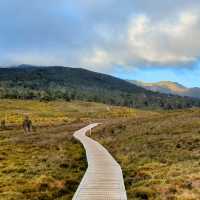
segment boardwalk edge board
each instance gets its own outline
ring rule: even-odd
[[[74,138],[83,144],[86,152],[88,167],[85,174],[82,179],[76,192],[72,200],[127,200],[127,196],[124,184],[123,176],[121,168],[119,164],[115,160],[109,152],[100,144],[94,140],[85,135],[86,133],[100,124],[96,123],[95,124],[91,124],[79,130],[74,133]]]

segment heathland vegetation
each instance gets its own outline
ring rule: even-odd
[[[0,199],[5,200],[55,200],[59,200],[63,199],[67,200],[71,200],[74,193],[86,169],[87,164],[85,158],[85,152],[81,145],[76,141],[72,137],[73,132],[94,121],[105,121],[110,118],[124,118],[135,115],[136,111],[126,108],[112,107],[102,104],[82,102],[68,102],[62,101],[44,102],[28,100],[24,101],[20,100],[0,100],[0,119],[6,122],[5,127],[0,130]],[[33,123],[33,133],[26,135],[22,128],[23,119],[25,115],[29,116]]]
[[[125,183],[129,200],[162,200],[195,200],[200,199],[200,165],[199,161],[200,151],[200,109],[190,109],[188,110],[182,110],[167,112],[148,112],[138,113],[133,117],[123,120],[110,120],[99,128],[98,129],[93,137],[104,145],[118,161],[121,164],[125,179]]]
[[[200,184],[199,150],[200,144],[200,110],[196,107],[200,107],[200,99],[190,98],[152,92],[120,79],[110,76],[80,69],[57,67],[36,67],[24,66],[9,68],[0,68],[0,118],[2,125],[0,132],[0,199],[7,200],[52,200],[71,199],[87,167],[84,149],[72,136],[74,131],[92,122],[104,122],[101,126],[97,128],[93,137],[103,144],[119,162],[122,167],[129,199],[158,200],[162,199],[171,200],[195,200],[200,198],[199,188]],[[30,135],[24,133],[22,127],[24,116],[29,116],[33,124],[33,131]],[[143,108],[139,110],[135,108]]]
[[[200,145],[200,109],[192,109],[169,111],[145,111],[123,107],[108,106],[104,104],[74,101],[72,102],[60,101],[42,102],[35,100],[0,100],[0,118],[6,120],[6,129],[0,129],[0,199],[9,200],[13,199],[20,200],[32,199],[35,200],[71,199],[85,171],[87,166],[84,149],[78,142],[73,139],[72,135],[74,131],[92,122],[104,122],[93,133],[93,137],[106,147],[121,165],[124,175],[126,187],[128,194],[128,199],[132,200],[141,199],[158,200],[162,199],[171,200],[194,200],[199,199],[200,195],[199,191],[200,181],[199,149]],[[29,135],[25,135],[21,126],[24,115],[29,115],[33,122],[33,132]]]

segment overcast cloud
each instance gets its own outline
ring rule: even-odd
[[[200,54],[200,2],[197,0],[170,0],[166,1],[154,0],[125,0],[121,1],[113,0],[102,0],[100,1],[88,0],[3,0],[0,3],[0,65],[14,65],[24,63],[43,65],[61,65],[79,67],[84,67],[98,71],[106,72],[111,71],[116,67],[135,68],[151,66],[168,67],[188,67],[198,62]]]

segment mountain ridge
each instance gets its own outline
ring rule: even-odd
[[[74,100],[78,100],[99,102],[114,105],[142,108],[162,108],[167,109],[182,108],[186,108],[194,106],[200,106],[200,100],[194,98],[182,97],[176,95],[166,94],[162,94],[157,92],[153,92],[124,80],[105,74],[95,72],[81,68],[77,68],[58,66],[39,66],[21,65],[9,68],[0,68],[0,98],[27,99],[36,99],[48,101],[57,99]]]
[[[151,83],[148,83],[141,81],[132,80],[128,82],[130,82],[151,91],[159,92],[168,94],[172,94],[176,95],[185,96],[196,98],[200,98],[200,89],[199,87],[195,87],[189,88],[179,83],[170,81],[163,81]]]

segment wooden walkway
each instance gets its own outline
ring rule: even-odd
[[[126,192],[123,179],[122,171],[120,166],[108,152],[104,147],[97,142],[86,136],[85,133],[93,128],[99,124],[92,124],[74,133],[74,137],[78,140],[83,144],[86,151],[88,164],[88,168],[75,194],[72,200],[127,200]]]

